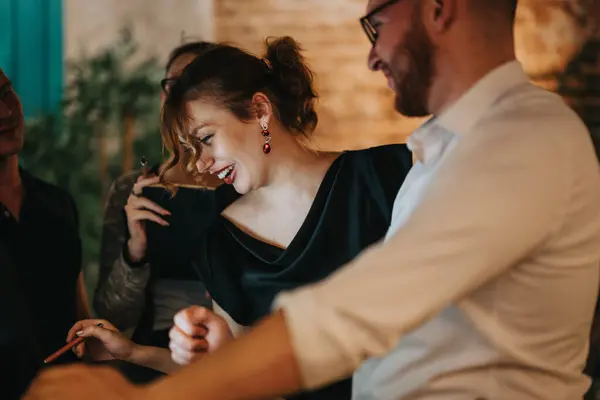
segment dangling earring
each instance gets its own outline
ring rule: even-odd
[[[270,146],[271,138],[270,133],[268,130],[268,125],[266,121],[261,119],[260,124],[262,128],[262,134],[265,138],[265,142],[263,146],[263,151],[265,154],[269,154],[271,150],[271,144]]]

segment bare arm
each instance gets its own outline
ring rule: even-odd
[[[88,297],[82,272],[81,271],[77,279],[76,288],[76,310],[78,319],[87,319],[92,317],[91,310],[90,310]]]
[[[91,318],[92,314],[90,307],[82,269],[83,267],[83,254],[82,243],[79,228],[79,213],[73,198],[69,195],[68,199],[71,204],[72,214],[74,226],[77,232],[77,244],[75,249],[73,249],[76,254],[79,269],[79,273],[75,285],[75,305],[76,315],[79,320],[84,319]]]
[[[182,368],[182,366],[175,363],[172,359],[170,350],[168,349],[158,347],[137,345],[136,349],[132,353],[131,357],[125,361],[155,370],[170,374]]]
[[[150,399],[175,398],[187,399],[204,398],[210,399],[215,398],[223,400],[269,398],[299,391],[301,387],[301,376],[283,314],[278,312],[266,319],[253,330],[239,339],[231,342],[215,353],[206,355],[203,359],[173,374],[168,378],[147,387],[148,392],[143,398]],[[240,360],[251,360],[247,362],[240,362]]]
[[[117,359],[166,373],[172,373],[182,367],[172,360],[170,350],[168,349],[150,346],[144,346],[135,343],[118,331],[116,327],[108,321],[96,319],[89,319],[77,322],[70,330],[67,336],[67,342],[77,337],[92,337],[98,340],[91,342],[87,342],[78,346],[75,350],[76,354],[81,358],[86,352],[92,360],[100,360]],[[102,322],[102,327],[97,324]]]

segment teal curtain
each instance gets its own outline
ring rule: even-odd
[[[19,95],[23,104],[25,116],[28,117],[55,110],[59,104],[62,96],[63,78],[63,41],[62,18],[62,0],[0,0],[0,66],[11,80],[16,91]]]

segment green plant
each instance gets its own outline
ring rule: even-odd
[[[53,115],[45,115],[26,121],[26,144],[21,155],[21,162],[24,167],[40,178],[64,188],[72,194],[78,206],[83,247],[84,266],[98,261],[104,197],[111,182],[119,175],[137,165],[134,161],[143,155],[153,162],[161,160],[161,148],[158,128],[159,104],[159,86],[162,70],[156,58],[139,59],[137,46],[131,33],[124,28],[118,41],[95,55],[82,57],[67,64],[68,78],[60,111]]]

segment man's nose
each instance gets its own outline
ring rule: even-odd
[[[368,55],[368,66],[372,71],[376,71],[380,69],[381,69],[381,65],[382,63],[377,53],[375,45],[373,45]]]

